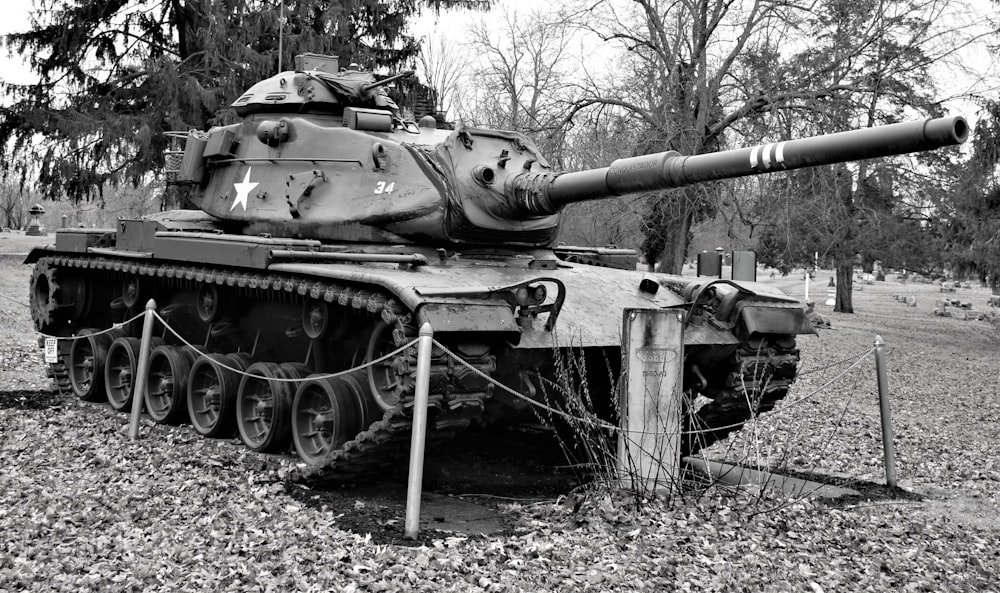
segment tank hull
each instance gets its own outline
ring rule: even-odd
[[[515,347],[523,349],[540,349],[573,347],[619,347],[621,343],[622,313],[625,309],[657,309],[686,306],[688,301],[680,294],[666,289],[651,295],[640,291],[639,284],[646,279],[691,290],[707,283],[710,279],[653,274],[578,264],[561,264],[552,270],[536,271],[501,266],[489,267],[473,260],[445,266],[424,266],[417,272],[391,269],[358,271],[357,266],[330,264],[294,263],[272,265],[268,269],[292,274],[346,280],[359,279],[378,284],[404,298],[410,293],[414,301],[421,304],[459,302],[470,308],[465,315],[456,310],[455,317],[470,316],[470,322],[461,326],[472,329],[475,324],[474,297],[530,281],[539,282],[557,281],[565,287],[565,299],[558,315],[557,327],[550,331],[544,328],[545,319],[532,319],[530,324],[521,326]],[[733,344],[739,341],[734,334],[711,325],[688,328],[685,334],[685,345]],[[802,306],[798,301],[768,286],[749,282],[736,282],[737,286],[773,307],[799,310]],[[483,320],[481,329],[485,331],[507,328],[493,321]],[[460,331],[448,329],[459,319],[445,320],[437,331]],[[804,327],[799,333],[808,333],[812,329]]]
[[[688,412],[686,454],[723,437],[752,415],[770,409],[793,381],[798,358],[794,336],[812,331],[797,301],[761,285],[643,273],[561,261],[548,251],[501,252],[495,249],[454,254],[439,250],[355,245],[349,250],[298,240],[209,233],[199,226],[185,231],[160,221],[122,221],[117,231],[79,230],[57,233],[55,247],[33,251],[26,262],[35,264],[30,297],[36,326],[46,335],[69,336],[98,332],[135,317],[151,298],[170,328],[158,330],[163,343],[154,353],[146,404],[157,422],[191,422],[200,433],[217,437],[235,425],[245,443],[259,451],[295,451],[326,479],[370,477],[405,450],[415,375],[414,338],[421,323],[430,322],[443,349],[436,349],[431,380],[432,438],[439,439],[483,422],[535,421],[532,401],[553,405],[551,385],[587,385],[601,415],[614,422],[623,314],[633,308],[680,308],[686,311],[684,389],[691,400],[700,395],[710,402]],[[141,329],[135,320],[102,337],[60,341],[60,360],[52,368],[58,382],[87,400],[99,398],[103,389],[114,402],[122,399],[121,371],[115,343],[131,352]],[[588,360],[582,377],[567,377],[565,359]]]

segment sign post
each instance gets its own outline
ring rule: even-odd
[[[681,410],[684,311],[671,309],[625,309],[623,327],[625,351],[624,363],[625,389],[621,396],[621,430],[618,443],[618,471],[622,484],[647,492],[668,489],[676,482],[679,465]]]

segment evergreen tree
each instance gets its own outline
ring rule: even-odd
[[[972,154],[968,162],[953,167],[954,182],[951,191],[940,205],[942,216],[941,231],[953,271],[960,277],[975,275],[982,281],[988,281],[993,294],[1000,294],[1000,188],[997,166],[1000,161],[1000,101],[985,101],[972,137]]]
[[[32,29],[5,37],[6,45],[27,58],[39,81],[34,85],[4,87],[12,101],[0,110],[0,156],[22,183],[34,178],[45,197],[53,199],[89,200],[99,196],[106,183],[138,182],[146,175],[161,168],[170,130],[183,131],[228,123],[236,118],[228,105],[253,83],[291,66],[294,54],[309,52],[339,55],[343,64],[356,62],[372,69],[394,69],[413,64],[419,47],[406,32],[407,21],[422,7],[418,0],[114,0],[35,0]],[[451,6],[489,6],[488,0],[430,0],[424,3],[434,9]]]

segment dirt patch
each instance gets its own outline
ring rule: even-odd
[[[565,469],[565,459],[551,434],[541,431],[520,431],[494,429],[467,433],[429,449],[425,459],[423,493],[421,508],[421,536],[418,542],[403,537],[406,493],[406,467],[401,466],[381,476],[377,484],[334,486],[321,486],[304,483],[286,483],[286,492],[292,498],[313,508],[352,509],[338,517],[338,525],[360,534],[369,534],[374,541],[387,544],[418,545],[447,534],[462,534],[470,536],[489,536],[508,532],[510,528],[502,507],[512,504],[530,504],[559,497],[569,493],[581,483],[579,477]]]
[[[941,493],[942,498],[928,499],[924,506],[925,511],[947,518],[961,525],[975,529],[1000,533],[1000,516],[994,513],[984,512],[984,501],[982,496],[978,494],[966,495],[960,494],[951,496]]]

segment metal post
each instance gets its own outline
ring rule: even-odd
[[[419,331],[415,399],[413,414],[409,468],[404,529],[406,538],[414,539],[418,537],[426,429],[429,383],[433,330],[430,323],[424,323]]]
[[[874,346],[879,397],[885,469],[886,473],[886,485],[895,488],[897,484],[896,477],[894,447],[888,384],[883,356],[884,341],[880,335],[876,335]]]
[[[153,326],[155,322],[154,314],[156,307],[155,301],[151,299],[146,303],[139,357],[133,390],[133,394],[129,432],[130,440],[136,440],[138,436],[148,372],[148,364],[151,345]]]

